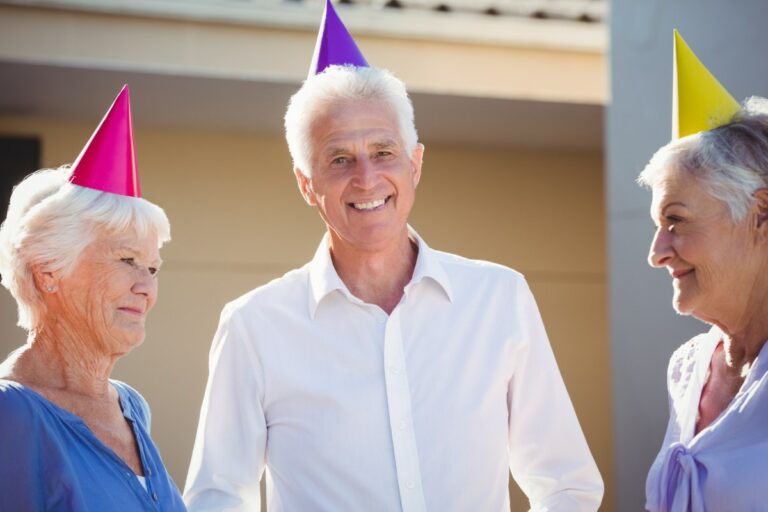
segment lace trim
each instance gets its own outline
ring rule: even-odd
[[[670,397],[675,402],[683,398],[693,376],[694,375],[698,351],[702,344],[701,336],[696,336],[679,347],[671,356],[668,375],[668,381]]]

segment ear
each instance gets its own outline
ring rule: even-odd
[[[300,192],[302,196],[308,205],[312,206],[316,205],[316,199],[313,191],[311,185],[311,179],[306,176],[298,167],[294,167],[294,172]]]
[[[421,143],[417,143],[412,153],[410,158],[412,166],[412,180],[415,189],[420,181],[425,146]]]
[[[753,196],[755,199],[754,207],[756,208],[756,228],[768,229],[768,204],[768,188],[760,188],[753,192]]]
[[[40,263],[32,265],[32,272],[34,280],[38,290],[42,293],[54,293],[58,290],[59,276],[59,272],[54,272],[48,271],[45,264]]]

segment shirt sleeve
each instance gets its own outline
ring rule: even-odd
[[[184,500],[190,512],[217,511],[260,511],[260,480],[265,466],[266,422],[263,407],[263,374],[255,354],[249,334],[241,321],[227,306],[224,310],[211,349],[209,361],[209,377],[202,405],[198,428],[184,493]]]
[[[45,500],[45,485],[41,476],[44,470],[41,466],[39,432],[34,411],[20,393],[9,386],[0,385],[0,510],[44,510],[46,505]]]
[[[514,370],[508,389],[509,430],[509,465],[514,478],[529,499],[532,511],[558,511],[567,512],[596,511],[602,501],[603,483],[579,424],[556,362],[537,306],[527,283],[521,279],[517,284],[515,295],[516,343]]]

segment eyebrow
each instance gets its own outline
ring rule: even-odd
[[[660,213],[663,215],[667,209],[673,206],[679,206],[686,207],[685,203],[679,202],[673,202],[665,205],[662,209]]]
[[[329,157],[338,156],[336,155],[344,154],[348,153],[348,150],[344,148],[340,147],[331,147],[324,151],[323,154]]]
[[[139,255],[141,252],[127,245],[122,245],[118,247],[118,251],[125,251],[131,254],[135,255]],[[160,258],[157,259],[152,261],[151,260],[150,265],[157,267],[159,267],[163,264],[163,260]]]
[[[397,142],[395,140],[391,139],[386,139],[384,140],[375,142],[370,145],[375,149],[384,149],[389,148],[395,146],[397,146]]]

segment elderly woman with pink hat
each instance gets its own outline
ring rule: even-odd
[[[14,188],[6,220],[0,229],[0,271],[2,282],[18,303],[19,325],[28,332],[27,343],[12,353],[0,367],[0,511],[182,511],[185,507],[150,435],[150,413],[147,403],[138,392],[126,384],[109,378],[116,361],[144,342],[146,317],[157,299],[157,273],[161,264],[159,249],[170,237],[170,224],[162,209],[140,197],[132,138],[129,93],[125,87],[74,164],[32,173]]]

